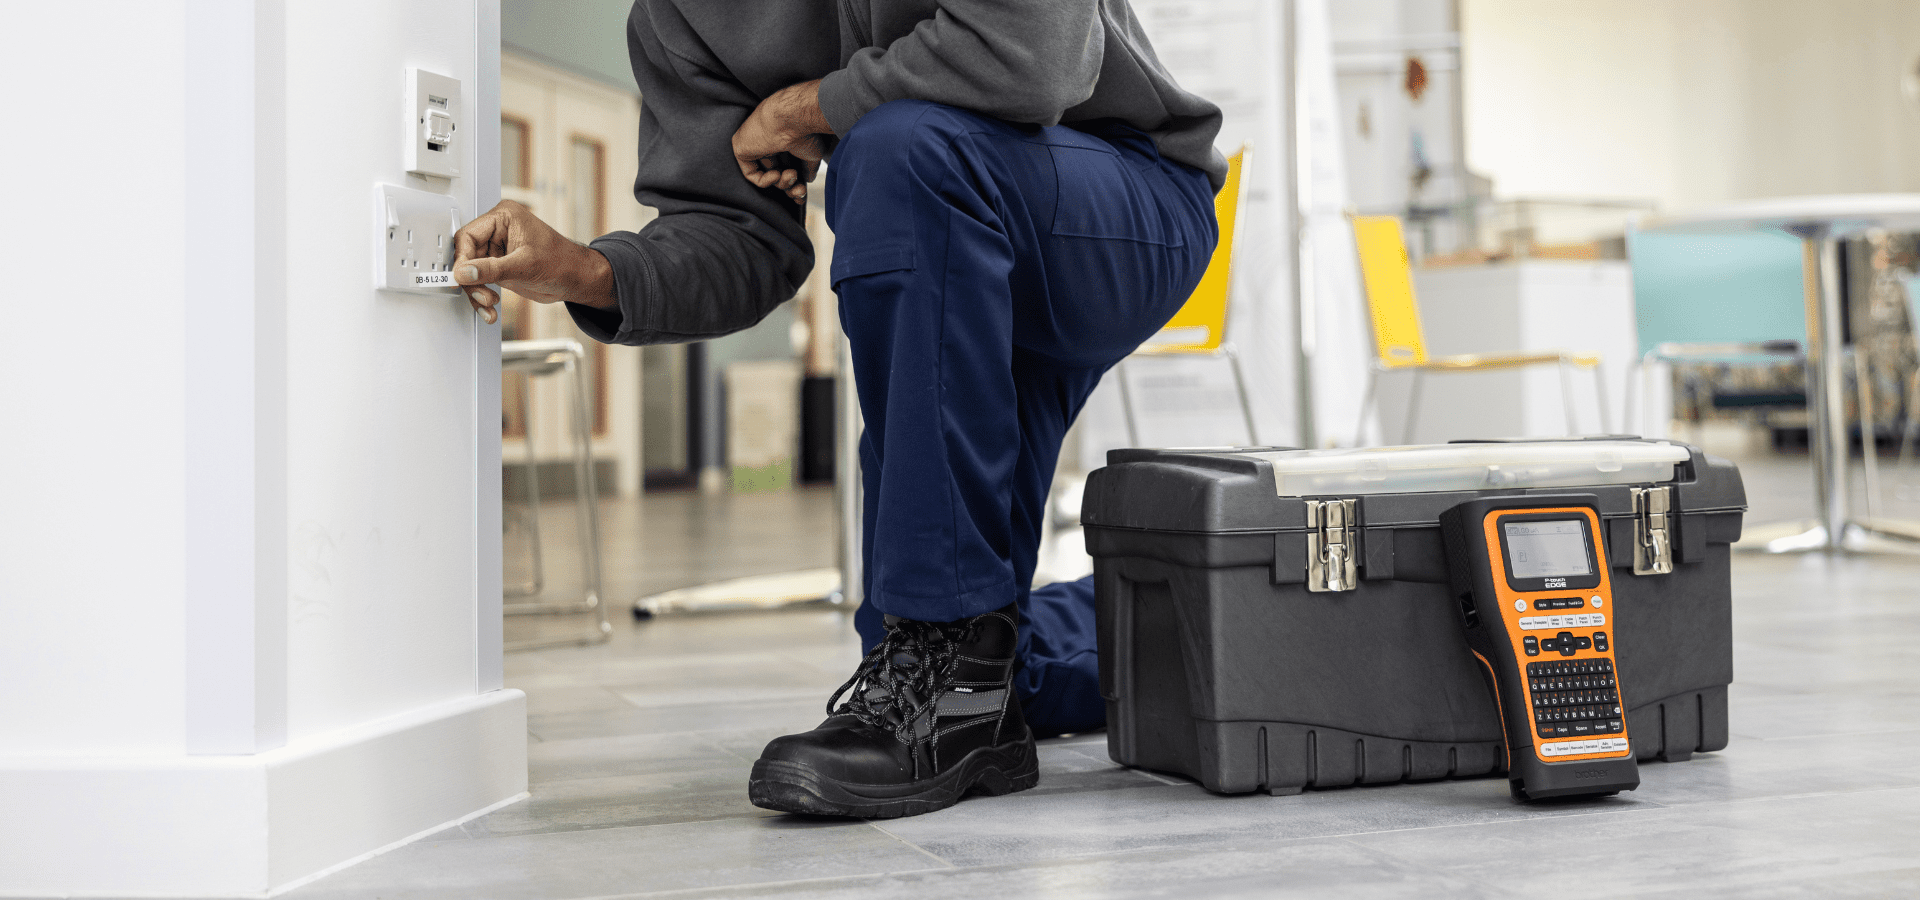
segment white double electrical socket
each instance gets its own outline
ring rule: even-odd
[[[383,184],[376,185],[376,247],[374,281],[376,289],[443,295],[456,294],[458,289],[451,272],[455,258],[454,235],[464,222],[458,204],[447,195]]]
[[[410,173],[451,178],[460,175],[459,158],[461,149],[467,137],[458,130],[462,120],[461,99],[461,82],[457,79],[416,68],[408,68],[406,81],[407,95],[405,107],[409,116],[404,147],[405,168]]]

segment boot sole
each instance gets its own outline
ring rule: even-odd
[[[1031,737],[1014,743],[976,749],[943,774],[902,785],[871,785],[841,782],[825,776],[804,763],[763,759],[756,761],[749,780],[749,799],[757,807],[790,813],[863,818],[892,818],[922,814],[950,807],[970,793],[997,796],[1029,789],[1039,782],[1036,748]]]

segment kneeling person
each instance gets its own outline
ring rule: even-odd
[[[978,0],[792,0],[759,4],[751,18],[699,0],[640,0],[629,21],[629,50],[643,95],[637,199],[661,212],[642,232],[606,234],[585,248],[562,239],[517,204],[503,204],[460,232],[456,276],[491,322],[498,283],[540,302],[564,302],[583,331],[603,341],[640,344],[707,339],[748,327],[793,294],[813,265],[801,210],[817,161],[831,154],[824,205],[836,238],[831,270],[866,426],[861,442],[866,596],[855,620],[869,651],[818,729],[772,741],[754,768],[748,791],[757,806],[794,812],[872,817],[918,814],[950,805],[969,792],[1006,793],[1037,783],[1034,736],[1102,725],[1089,584],[1030,591],[1046,500],[1063,435],[1104,372],[1165,324],[1199,281],[1217,237],[1212,201],[1226,168],[1213,146],[1219,109],[1179,88],[1153,58],[1125,0],[1044,0],[1017,14]]]

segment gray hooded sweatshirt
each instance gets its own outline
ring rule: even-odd
[[[628,21],[629,55],[642,96],[636,199],[661,214],[639,232],[615,232],[590,242],[611,263],[619,304],[618,312],[567,304],[576,322],[588,335],[605,342],[648,344],[704,340],[748,328],[793,295],[814,265],[801,208],[776,189],[757,189],[743,178],[731,153],[731,137],[763,98],[791,84],[822,77],[819,103],[836,137],[845,134],[867,113],[889,100],[918,99],[956,106],[1007,121],[1045,126],[1118,118],[1152,136],[1164,157],[1208,172],[1217,190],[1224,180],[1226,163],[1211,146],[1222,121],[1218,107],[1180,88],[1158,61],[1126,0],[637,0]]]

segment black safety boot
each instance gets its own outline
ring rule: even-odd
[[[758,807],[795,813],[880,818],[915,815],[949,807],[970,792],[998,795],[1031,788],[1039,781],[1035,744],[1011,687],[1015,659],[1017,611],[1013,605],[954,623],[928,623],[887,617],[886,639],[864,658],[857,672],[828,700],[828,718],[813,731],[777,738],[767,746],[751,772],[748,797]]]

